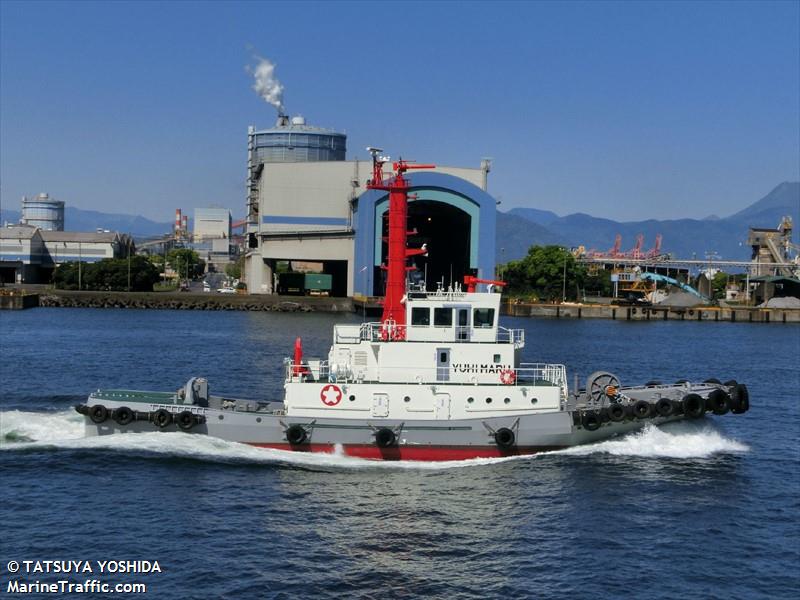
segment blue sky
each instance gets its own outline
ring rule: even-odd
[[[133,214],[170,222],[176,207],[227,206],[243,214],[247,125],[271,126],[276,112],[254,93],[244,66],[253,62],[251,48],[276,63],[289,114],[303,113],[311,123],[348,133],[348,158],[366,158],[365,146],[379,145],[392,155],[445,165],[478,166],[483,155],[495,158],[489,191],[502,200],[501,210],[525,205],[566,214],[577,211],[623,220],[729,215],[758,199],[781,181],[800,179],[800,2],[535,3],[513,2],[136,3],[0,2],[0,177],[3,208],[18,209],[20,196],[45,191],[75,207]]]

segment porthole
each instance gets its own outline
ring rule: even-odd
[[[474,398],[472,397],[468,397],[467,399],[467,403],[471,403],[470,404],[474,402]]]
[[[536,397],[532,398],[531,399],[531,404],[535,404],[538,403],[538,398],[534,398]]]
[[[491,404],[492,402],[492,398],[486,398],[485,402],[488,404]]]
[[[349,398],[350,401],[355,401],[355,395],[350,395]]]
[[[506,397],[505,399],[504,397],[504,402],[505,404],[509,404],[511,402],[510,398]]]
[[[405,396],[404,398],[404,402],[407,403],[409,403],[411,399],[410,398],[409,396]]]
[[[261,423],[262,422],[262,418],[261,417],[257,417],[256,420],[257,423]]]
[[[219,420],[223,420],[224,419],[224,415],[219,415],[218,418]]]

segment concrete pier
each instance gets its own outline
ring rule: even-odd
[[[510,316],[556,318],[598,318],[620,320],[648,321],[663,320],[694,321],[775,323],[800,323],[800,309],[773,309],[749,307],[694,307],[690,308],[678,307],[645,307],[635,306],[576,304],[544,304],[502,303],[502,313]]]
[[[300,296],[253,295],[163,292],[111,292],[48,290],[39,293],[39,305],[45,307],[123,308],[142,309],[207,310],[234,310],[288,312],[353,312],[353,301],[347,298]]]

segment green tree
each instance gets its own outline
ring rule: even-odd
[[[244,262],[244,256],[240,256],[236,261],[225,266],[225,272],[227,276],[233,279],[241,279]]]
[[[728,273],[720,271],[715,274],[711,281],[712,298],[718,300],[725,299],[727,286],[730,276]]]
[[[172,249],[167,254],[166,259],[168,266],[176,272],[180,278],[193,278],[202,275],[205,269],[205,262],[201,259],[196,251],[184,248]]]
[[[67,262],[60,265],[53,272],[53,282],[58,289],[78,289],[79,271],[80,269],[81,288],[87,290],[100,290],[123,291],[127,290],[130,275],[130,291],[152,291],[154,283],[158,281],[159,274],[158,270],[147,258],[140,256],[130,256],[130,262],[127,258],[119,259],[104,259],[94,263]]]
[[[524,258],[516,261],[511,261],[504,266],[503,275],[508,284],[510,294],[534,296],[540,299],[552,301],[561,300],[563,295],[569,300],[578,299],[578,290],[583,287],[587,278],[586,269],[577,263],[573,255],[567,250],[559,246],[532,246]]]

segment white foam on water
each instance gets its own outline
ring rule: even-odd
[[[345,456],[341,445],[336,445],[332,453],[310,453],[261,448],[203,435],[189,435],[178,432],[155,432],[91,436],[84,436],[84,417],[71,411],[48,413],[14,411],[0,412],[0,451],[42,448],[89,449],[152,454],[234,464],[278,464],[320,468],[438,470],[489,465],[518,460],[531,460],[535,456],[515,456],[499,458],[480,458],[456,461],[377,461]],[[648,425],[641,431],[616,439],[545,453],[537,456],[557,455],[578,456],[605,454],[621,456],[684,458],[701,458],[720,453],[748,452],[748,446],[725,437],[710,424],[678,423],[663,429]]]
[[[48,413],[9,411],[0,413],[0,451],[21,450],[41,448],[89,449],[157,454],[173,457],[190,458],[212,462],[250,464],[277,464],[303,466],[311,468],[349,468],[354,469],[373,468],[436,470],[484,465],[529,457],[483,458],[442,462],[410,461],[378,461],[345,456],[341,445],[336,445],[332,453],[307,453],[256,447],[203,435],[190,435],[179,432],[162,432],[132,433],[97,436],[84,436],[84,417],[72,411]]]
[[[0,412],[0,448],[5,448],[28,442],[47,442],[82,438],[84,434],[84,417],[74,411],[54,412],[27,412],[14,410]]]
[[[595,454],[607,454],[617,456],[627,456],[653,458],[705,458],[715,454],[740,453],[749,451],[749,447],[741,442],[727,438],[723,435],[708,422],[698,424],[690,422],[680,422],[657,427],[649,423],[641,430],[617,439],[608,440],[587,445],[573,447],[549,453],[572,456],[585,456]]]

